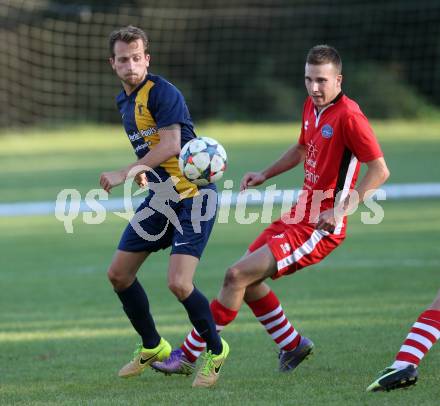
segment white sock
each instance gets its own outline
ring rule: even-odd
[[[410,365],[413,365],[416,369],[417,367],[417,365],[404,361],[395,361],[391,366],[390,368],[401,370],[406,368]]]

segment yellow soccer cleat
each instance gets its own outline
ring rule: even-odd
[[[215,355],[210,351],[209,351],[203,355],[203,363],[201,367],[197,373],[195,380],[193,382],[192,387],[209,387],[214,386],[218,379],[220,371],[229,353],[229,346],[225,340],[221,338],[223,348],[221,354]]]
[[[143,372],[146,367],[150,366],[153,362],[157,361],[161,361],[169,357],[172,349],[170,344],[162,337],[159,344],[156,348],[148,349],[144,348],[141,343],[135,351],[133,360],[127,364],[119,371],[118,376],[121,377],[126,378],[139,375]]]

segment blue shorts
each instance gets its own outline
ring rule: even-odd
[[[153,252],[172,246],[171,254],[185,254],[200,258],[207,243],[215,221],[217,210],[217,192],[214,184],[203,188],[199,188],[200,195],[183,199],[178,202],[161,200],[157,198],[157,194],[151,191],[144,201],[136,211],[135,215],[124,231],[118,246],[119,251],[138,252],[144,251]]]

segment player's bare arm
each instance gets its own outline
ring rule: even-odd
[[[173,124],[169,126],[158,129],[160,140],[156,147],[152,149],[142,158],[136,162],[118,171],[104,172],[100,178],[100,184],[102,188],[108,192],[114,187],[124,182],[127,178],[128,174],[133,167],[142,165],[153,169],[170,158],[179,154],[181,147],[181,129],[180,124]],[[140,175],[140,179],[146,179]]]
[[[145,156],[135,163],[125,168],[127,175],[133,167],[139,165],[144,165],[150,168],[154,168],[171,158],[179,155],[181,148],[181,125],[177,123],[169,126],[158,129],[160,140],[158,144],[145,155]]]
[[[340,203],[338,207],[324,211],[319,216],[316,228],[327,231],[332,232],[340,221],[344,215],[361,203],[375,192],[389,177],[390,173],[383,157],[367,162],[366,164],[368,168],[364,176],[355,190],[357,194],[349,194],[345,200]]]
[[[306,153],[306,149],[304,145],[297,143],[286,151],[279,159],[266,169],[260,172],[249,172],[245,174],[241,181],[240,190],[244,190],[250,186],[256,186],[260,185],[269,179],[293,168],[305,159]]]
[[[383,157],[381,157],[374,160],[367,162],[366,164],[368,168],[364,176],[355,190],[357,191],[359,197],[359,201],[362,202],[374,193],[388,178],[390,174],[386,163]],[[350,209],[352,207],[347,207],[346,211]]]

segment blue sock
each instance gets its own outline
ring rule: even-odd
[[[201,337],[203,338],[207,345],[207,350],[211,350],[212,353],[217,355],[222,352],[222,345],[220,337],[216,330],[216,326],[211,313],[209,303],[205,296],[195,287],[191,293],[186,299],[181,302],[184,306],[191,322]]]
[[[142,339],[143,347],[148,348],[153,348],[160,344],[159,343],[161,338],[156,329],[155,324],[149,309],[149,304],[147,296],[142,286],[136,278],[132,285],[123,291],[115,291],[123,305],[123,308],[132,325]]]

